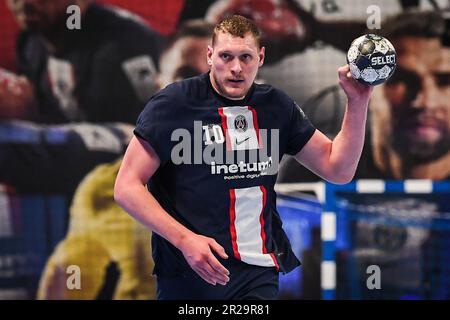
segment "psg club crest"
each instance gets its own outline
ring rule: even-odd
[[[239,132],[244,132],[247,130],[248,126],[246,118],[242,115],[237,115],[234,122],[235,129]]]

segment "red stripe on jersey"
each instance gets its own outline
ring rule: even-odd
[[[262,251],[265,255],[267,253],[266,242],[266,235],[264,229],[265,223],[263,215],[266,204],[267,194],[266,195],[266,190],[264,186],[260,186],[263,196],[262,201],[262,207],[260,215],[261,234],[262,242]]]
[[[242,260],[241,259],[238,249],[237,242],[237,236],[235,224],[236,214],[235,209],[236,197],[234,189],[230,189],[229,191],[230,195],[230,231],[234,255],[238,260]]]
[[[252,112],[253,116],[253,124],[254,128],[258,141],[259,148],[261,148],[263,147],[262,142],[260,135],[259,127],[258,122],[257,114],[256,110],[252,107],[251,106],[247,106],[250,111]]]
[[[226,144],[227,150],[232,150],[231,144],[231,140],[228,133],[227,122],[227,118],[223,111],[223,107],[219,107],[218,111],[220,116],[221,116],[222,126],[223,129],[225,134]]]
[[[276,270],[279,271],[280,269],[277,261],[274,255],[274,253],[270,253],[270,255],[276,267]]]

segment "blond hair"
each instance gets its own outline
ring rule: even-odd
[[[259,30],[255,23],[251,20],[240,15],[233,15],[226,18],[220,22],[215,26],[212,38],[212,44],[214,47],[218,34],[221,32],[227,33],[235,37],[239,37],[243,38],[249,33],[254,37],[258,48],[261,46],[260,41],[260,37],[261,35]]]

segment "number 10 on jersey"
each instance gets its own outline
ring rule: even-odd
[[[223,144],[225,142],[225,138],[222,129],[220,125],[214,124],[215,125],[210,125],[202,126],[202,127],[204,131],[204,137],[205,145],[210,145],[214,142],[219,144]]]

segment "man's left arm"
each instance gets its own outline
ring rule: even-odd
[[[347,97],[348,102],[341,129],[333,141],[332,141],[321,132],[317,130],[308,142],[295,156],[296,160],[320,177],[333,183],[341,184],[350,182],[354,176],[363,148],[365,136],[365,126],[367,117],[368,103],[374,87],[362,85],[352,78],[347,65],[338,69],[339,78],[339,82]]]

